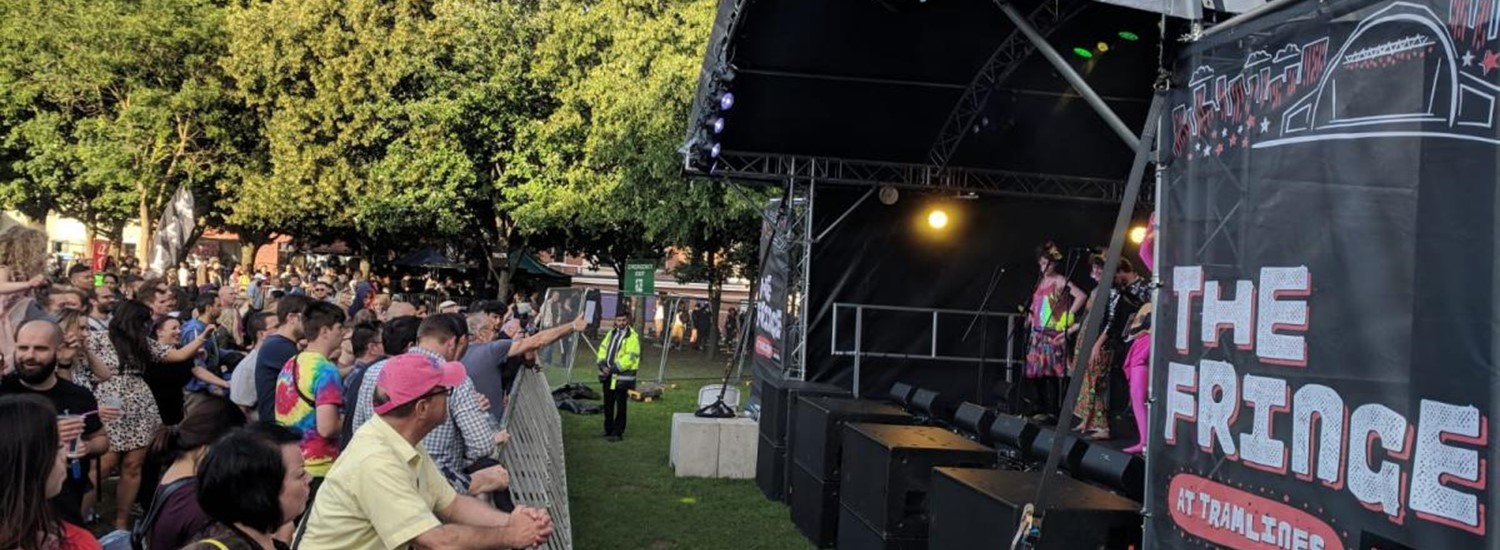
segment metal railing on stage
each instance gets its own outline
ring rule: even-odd
[[[1026,325],[1022,315],[1015,313],[848,303],[834,303],[832,326],[831,353],[835,357],[853,357],[853,394],[860,398],[862,361],[866,358],[909,359],[965,363],[995,364],[1004,366],[1006,384],[1015,383],[1015,368],[1024,362],[1016,357],[1015,333],[1018,328]],[[878,312],[908,314],[923,314],[930,320],[927,332],[932,341],[926,353],[876,351],[865,349],[864,330],[867,315]],[[1004,322],[1004,355],[1000,357],[989,356],[985,353],[988,346],[980,343],[978,355],[963,355],[955,353],[940,353],[939,346],[940,319],[952,317],[951,328],[968,332],[978,324],[982,325],[996,318]],[[840,323],[841,315],[853,310],[853,349],[840,349],[839,343],[846,340],[839,330],[848,328],[849,323]],[[980,333],[984,334],[989,327],[979,326]]]
[[[510,441],[499,451],[499,461],[510,473],[510,488],[514,503],[547,510],[553,523],[553,534],[544,548],[551,550],[572,550],[572,544],[565,459],[560,417],[545,376],[539,371],[527,368],[521,371],[508,397],[500,428],[510,431]]]

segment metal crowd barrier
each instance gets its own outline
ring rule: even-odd
[[[549,550],[572,550],[572,543],[564,449],[560,417],[544,375],[532,369],[522,369],[510,393],[500,427],[510,431],[510,441],[499,451],[499,461],[510,472],[512,496],[516,504],[546,509],[551,516],[554,532],[545,548]]]

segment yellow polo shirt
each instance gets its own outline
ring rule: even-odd
[[[298,550],[371,550],[404,548],[421,534],[442,525],[434,512],[449,506],[457,496],[423,447],[413,447],[379,416],[375,416],[359,429],[327,475],[310,512]]]

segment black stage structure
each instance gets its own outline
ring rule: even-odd
[[[1163,38],[1185,27],[1154,13],[1093,2],[875,1],[723,0],[708,47],[683,156],[687,174],[784,187],[778,207],[768,209],[761,278],[754,286],[777,318],[756,323],[757,389],[778,411],[763,412],[758,482],[769,498],[808,502],[788,481],[802,472],[794,462],[799,392],[812,396],[849,391],[857,398],[884,394],[895,382],[922,385],[911,403],[924,421],[943,423],[957,411],[957,400],[1014,405],[1017,315],[1037,277],[1033,246],[1048,239],[1069,250],[1065,266],[1074,280],[1087,279],[1089,247],[1110,243],[1106,273],[1113,273],[1124,247],[1124,229],[1147,214],[1136,207],[1152,146],[1156,107],[1174,43]],[[909,453],[928,466],[968,466],[957,446],[899,427],[869,441],[844,432],[847,443],[867,446],[854,460],[845,455],[843,480],[801,478],[818,493],[817,501],[839,503],[837,532],[839,547],[927,547],[929,468],[886,470],[862,457],[886,456],[887,464],[907,463]],[[1038,544],[1126,545],[1139,540],[1139,517],[1107,520],[1109,543],[1057,530],[1051,539],[1030,530],[1047,511],[1102,510],[1109,494],[1087,486],[1053,497],[1046,473],[1020,492],[1034,492],[1034,499],[982,495],[1007,511],[1010,532]],[[1015,459],[1041,462],[1029,467],[1053,473],[1062,461],[1081,480],[1089,469],[1118,484],[1124,471],[1140,472],[1138,461],[1092,451],[1048,430]],[[863,498],[836,495],[852,471],[882,478],[881,487],[902,487],[909,517],[874,511]],[[954,214],[947,232],[924,234],[916,228],[923,212],[935,207]],[[933,540],[969,541],[966,533],[932,533]],[[1091,315],[1083,341],[1093,341],[1100,316]],[[827,543],[827,532],[805,532],[814,542]]]
[[[1195,3],[1126,2],[1190,19],[1180,24],[1150,13],[1086,2],[724,0],[709,44],[684,154],[688,174],[785,187],[785,198],[769,217],[760,289],[785,311],[774,338],[757,339],[757,385],[776,404],[781,439],[761,440],[783,459],[781,478],[759,483],[788,493],[799,528],[817,543],[850,548],[1117,548],[1139,543],[1144,522],[1146,547],[1361,548],[1494,548],[1500,505],[1487,484],[1499,474],[1489,418],[1500,385],[1494,297],[1496,102],[1500,95],[1500,2],[1493,0],[1275,0],[1204,30]],[[1025,244],[1052,237],[1066,246],[1109,240],[1105,272],[1114,273],[1138,199],[1161,203],[1160,280],[1177,286],[1158,293],[1153,335],[1151,460],[1142,496],[1137,462],[982,407],[997,400],[982,360],[976,376],[936,366],[938,346],[973,354],[975,342],[938,335],[933,308],[1006,309],[1030,287],[1036,269],[982,258],[1025,256]],[[905,224],[936,203],[961,212],[946,240],[918,240]],[[890,306],[885,328],[860,326],[861,307]],[[979,323],[979,355],[994,357],[990,342],[1012,340]],[[1100,320],[1090,311],[1077,363],[1085,363]],[[848,397],[888,398],[911,413],[911,419]],[[1062,229],[1115,211],[1113,228]],[[994,465],[978,459],[970,440],[999,449]],[[852,359],[844,331],[855,308]],[[935,424],[971,436],[955,441]],[[1064,400],[1066,410],[1079,392],[1076,380]],[[1481,256],[1454,270],[1465,251]],[[1333,274],[1314,287],[1312,272]]]

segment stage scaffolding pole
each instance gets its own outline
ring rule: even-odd
[[[1034,46],[1073,87],[1123,141],[1133,149],[1139,151],[1141,147],[1141,139],[1106,105],[1104,101],[1061,56],[1031,24],[1026,18],[1007,2],[998,0],[996,4],[1012,23],[1032,42]]]

